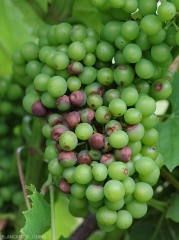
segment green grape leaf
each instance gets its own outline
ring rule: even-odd
[[[173,196],[173,198],[169,207],[166,214],[166,218],[170,218],[171,219],[175,222],[179,222],[179,194],[175,194],[177,195]]]
[[[179,73],[175,73],[174,77],[172,81],[172,93],[168,99],[172,106],[172,112],[168,119],[165,121],[158,123],[156,127],[159,133],[159,143],[158,141],[159,152],[163,155],[164,159],[164,162],[167,168],[171,171],[177,166],[179,166],[178,156],[179,154],[179,146],[178,148],[179,140],[179,136],[178,132],[179,126],[179,93],[178,95],[179,90],[179,86],[178,82],[179,78]]]
[[[36,191],[36,190],[35,186],[31,185],[32,186],[25,187],[29,190],[33,192],[33,194],[28,196],[32,201],[32,208],[29,210],[22,213],[24,214],[26,221],[26,225],[22,228],[20,232],[25,236],[25,239],[30,239],[28,240],[34,239],[34,236],[40,236],[50,229],[51,225],[51,213],[50,206],[46,201],[43,196],[43,195]]]
[[[61,237],[57,240],[71,240],[68,238],[64,238],[63,236],[59,236]]]

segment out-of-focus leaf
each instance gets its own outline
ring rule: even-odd
[[[179,222],[179,194],[176,194],[173,198],[171,202],[171,204],[168,209],[166,215],[166,217],[171,219],[175,222]]]
[[[102,25],[100,21],[99,13],[95,8],[92,3],[92,1],[88,0],[76,0],[75,3],[73,11],[73,16],[76,17],[78,18],[76,19],[80,19],[85,22],[86,26],[89,27],[95,27],[99,32],[102,26]]]
[[[22,44],[27,41],[37,41],[37,35],[36,37],[37,29],[44,23],[41,19],[26,1],[20,0],[19,1],[15,0],[14,1],[10,0],[0,0],[0,33],[1,31],[0,38],[0,53],[4,53],[0,55],[0,75],[8,74],[11,73],[11,56],[14,51],[19,49]]]
[[[65,238],[62,236],[57,240],[71,240],[69,238]]]
[[[168,99],[172,105],[172,113],[169,118],[165,121],[158,124],[157,123],[156,129],[158,130],[159,134],[159,151],[164,157],[164,161],[167,168],[171,171],[177,166],[179,166],[179,162],[178,158],[179,154],[179,146],[178,148],[179,140],[179,135],[178,131],[179,127],[179,93],[178,95],[179,89],[179,73],[176,73],[172,81],[172,93],[170,97]]]

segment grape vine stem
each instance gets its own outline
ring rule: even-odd
[[[50,198],[51,214],[51,234],[52,240],[56,240],[55,224],[55,213],[54,198],[54,187],[52,184],[50,187]]]
[[[161,171],[161,176],[166,179],[166,180],[170,182],[170,184],[174,186],[178,191],[179,189],[179,182],[172,176],[173,175],[169,173],[166,169],[162,168]]]
[[[17,147],[16,153],[16,157],[18,169],[19,174],[22,187],[25,200],[28,211],[29,210],[31,209],[31,205],[29,200],[28,197],[27,189],[25,187],[26,183],[25,185],[25,180],[22,168],[21,161],[21,156],[20,158],[21,151],[26,147],[22,146],[18,148]]]

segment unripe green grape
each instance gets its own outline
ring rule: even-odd
[[[51,139],[51,132],[52,128],[50,124],[48,123],[47,123],[43,125],[42,129],[42,133],[45,138],[50,139]]]
[[[69,202],[68,207],[69,213],[73,216],[77,218],[82,218],[86,217],[89,212],[88,213],[88,209],[86,205],[84,208],[79,209],[75,207],[71,204]]]
[[[99,40],[99,35],[98,31],[94,28],[87,28],[86,31],[86,37],[89,38],[94,38],[96,41],[97,43]]]
[[[90,158],[94,161],[99,161],[102,155],[101,151],[96,149],[91,149],[89,152],[89,154]]]
[[[100,8],[104,6],[107,2],[107,0],[92,0],[92,4],[96,7]]]
[[[129,125],[133,125],[139,123],[142,119],[142,114],[138,109],[134,108],[129,108],[124,114],[124,119]]]
[[[133,179],[134,178],[132,178],[128,176],[128,177],[125,178],[122,182],[125,188],[125,195],[128,195],[133,193],[135,189],[136,184],[135,183]]]
[[[101,229],[103,231],[109,233],[107,232],[111,232],[115,230],[116,228],[116,227],[115,223],[111,225],[102,224],[98,221],[97,220],[97,224],[100,230]]]
[[[85,47],[84,46],[81,42],[77,41],[72,43],[69,46],[68,50],[68,54],[69,58],[70,58],[75,61],[80,61],[85,57],[86,51]]]
[[[76,25],[78,26],[75,26],[71,29],[70,36],[71,41],[73,42],[77,41],[82,42],[83,40],[84,38],[85,40],[86,34],[86,29],[83,27],[79,25],[80,26]]]
[[[32,92],[26,95],[25,96],[23,99],[23,103],[22,101],[23,107],[25,110],[26,111],[31,114],[32,114],[32,105],[41,98],[39,96],[36,92]]]
[[[38,45],[36,43],[32,42],[27,42],[23,44],[20,49],[20,53],[21,53],[23,58],[27,61],[37,60],[35,59],[37,59],[39,54],[39,50],[40,50]]]
[[[121,210],[117,212],[117,218],[116,223],[115,223],[118,228],[121,229],[126,229],[130,227],[133,221],[132,215],[127,211],[125,210]]]
[[[97,122],[101,124],[105,124],[110,121],[111,117],[111,112],[108,110],[110,109],[105,106],[101,106],[96,110],[95,114],[95,118]]]
[[[97,165],[96,163],[92,169],[92,173],[95,180],[99,181],[103,181],[107,178],[108,172],[107,168],[104,164],[100,163],[97,163]]]
[[[166,37],[166,32],[162,27],[157,33],[153,35],[147,36],[148,40],[151,44],[159,44],[163,42]]]
[[[161,19],[158,16],[154,15],[148,15],[144,16],[140,22],[140,26],[141,30],[142,30],[148,35],[153,35],[157,33],[162,27],[162,23]]]
[[[103,102],[103,99],[100,95],[96,94],[92,94],[88,96],[87,99],[87,104],[91,109],[96,110],[101,106],[102,106]]]
[[[51,44],[48,38],[46,37],[48,36],[42,36],[44,37],[40,37],[38,41],[38,46],[41,48],[45,46],[50,46]]]
[[[127,106],[131,106],[135,104],[137,102],[138,98],[138,91],[136,89],[129,87],[125,89],[124,90],[121,94],[121,100],[123,100],[126,104]]]
[[[107,206],[103,206],[99,208],[96,213],[96,218],[98,222],[104,225],[108,226],[112,225],[116,222],[117,216],[117,215],[116,211],[111,210],[106,207]]]
[[[158,62],[163,62],[167,60],[169,58],[170,54],[170,50],[169,46],[165,43],[159,43],[161,44],[153,45],[151,49],[151,54],[154,60]]]
[[[112,7],[110,11],[111,13],[115,19],[116,20],[121,21],[125,21],[129,19],[130,17],[130,13],[125,12],[122,8],[117,9],[113,8]]]
[[[154,73],[154,67],[152,63],[153,62],[148,61],[150,60],[145,59],[141,59],[136,63],[135,68],[135,70],[138,76],[143,79],[148,79],[152,77]]]
[[[25,63],[25,60],[20,51],[21,50],[17,50],[13,52],[12,55],[12,61],[16,64],[21,65]]]
[[[135,173],[135,169],[134,162],[133,161],[129,161],[126,163],[128,170],[128,175],[129,177],[133,175]]]
[[[112,162],[108,168],[108,174],[111,179],[115,180],[119,180],[121,181],[127,178],[128,174],[128,169],[126,164],[122,162],[113,162],[113,164]]]
[[[121,34],[120,34],[116,37],[115,42],[115,44],[118,49],[123,50],[125,47],[126,46],[131,43],[131,41],[127,39]]]
[[[93,66],[95,64],[96,60],[96,56],[95,55],[91,53],[87,53],[83,59],[83,64],[87,66]]]
[[[147,204],[144,202],[140,202],[134,199],[130,202],[131,203],[126,204],[126,209],[132,216],[132,217],[136,219],[141,218],[147,213]]]
[[[92,184],[88,186],[86,190],[86,197],[89,201],[96,202],[97,202],[103,199],[104,197],[103,185],[102,187],[100,184],[100,186]]]
[[[123,6],[122,7],[123,10],[127,13],[132,13],[136,11],[138,6],[138,1],[136,0],[125,0],[125,2]]]
[[[128,146],[131,148],[132,152],[132,156],[134,156],[140,152],[142,147],[142,145],[141,141],[137,141],[135,142],[129,141],[127,145]]]
[[[68,167],[63,170],[63,175],[61,176],[65,179],[66,179],[67,182],[71,184],[75,182],[74,178],[73,177],[74,172],[75,168],[75,166],[71,166],[73,167]],[[61,166],[60,163],[59,165]]]
[[[66,168],[68,168],[72,167],[76,164],[77,160],[77,157],[75,152],[71,151],[60,151],[59,155],[58,156],[58,160],[60,164],[61,165]]]
[[[79,78],[82,84],[88,85],[92,83],[96,80],[97,72],[97,70],[93,67],[87,66],[83,68],[83,72],[78,75]]]
[[[59,44],[61,45],[57,46],[56,51],[59,52],[63,52],[67,54],[68,52],[68,45],[66,44]]]
[[[87,123],[80,123],[75,129],[75,133],[77,137],[81,140],[85,140],[89,139],[89,138],[93,133],[93,129],[91,125]]]
[[[156,109],[156,103],[154,99],[146,95],[142,95],[144,96],[139,97],[138,101],[136,102],[135,107],[137,109],[141,112],[142,116],[147,117],[145,116],[149,116],[153,114],[154,114],[154,113]]]
[[[117,9],[122,7],[125,3],[125,0],[118,0],[120,1],[113,0],[109,0],[109,2],[111,6],[111,7],[116,8],[117,8]]]
[[[84,39],[83,40],[82,42],[85,47],[86,51],[86,53],[94,53],[96,49],[97,43],[97,41],[93,38],[89,37]]]
[[[88,202],[86,198],[79,198],[81,199],[77,198],[76,198],[72,195],[70,195],[69,199],[70,203],[69,204],[75,208],[78,209],[82,209],[87,206]]]
[[[102,61],[107,62],[111,60],[112,60],[113,57],[115,52],[114,47],[112,46],[113,45],[107,42],[101,42],[99,43],[98,44],[96,48],[96,54],[98,58]]]
[[[142,157],[138,159],[135,163],[135,167],[137,172],[142,175],[147,175],[151,173],[155,168],[156,164],[155,166],[155,163],[151,158],[147,157]]]
[[[150,93],[149,93],[151,97],[152,97],[156,100],[160,100],[167,99],[170,95],[172,91],[172,87],[170,82],[168,80],[164,79],[159,79],[152,83],[150,90]]]
[[[12,197],[12,203],[16,206],[20,206],[18,205],[22,203],[24,198],[23,193],[22,191],[18,191],[14,193]]]
[[[34,86],[36,90],[44,92],[45,91],[47,91],[47,84],[50,79],[50,76],[46,74],[40,73],[42,74],[38,74],[34,79]]]
[[[143,117],[140,123],[144,126],[145,129],[149,129],[155,127],[156,125],[159,121],[158,116],[154,114],[151,115],[147,117]]]
[[[107,90],[104,94],[103,99],[105,107],[106,106],[108,106],[110,102],[114,99],[116,99],[120,98],[120,92],[116,89],[111,89]]]
[[[129,140],[134,142],[138,141],[142,139],[145,133],[145,130],[142,124],[141,123],[137,123],[139,124],[131,125],[127,126],[126,128],[126,132],[129,138]]]
[[[176,13],[176,8],[174,4],[169,2],[163,2],[159,5],[158,10],[158,15],[161,19],[163,21],[168,21],[174,18],[174,17]]]
[[[127,61],[130,63],[134,63],[138,62],[141,58],[142,57],[142,53],[141,49],[137,44],[132,43],[128,44],[123,50],[123,53],[124,57],[126,60]]]
[[[48,92],[44,92],[41,96],[41,101],[44,106],[48,108],[55,108],[56,106],[56,98],[52,97],[50,93]]]
[[[86,185],[79,184],[75,182],[75,183],[72,184],[70,190],[71,194],[76,198],[80,198],[78,199],[83,198],[86,196],[86,187],[87,189]]]
[[[124,197],[125,193],[125,189],[123,184],[120,181],[116,180],[109,180],[104,186],[104,194],[107,199],[112,202],[116,202],[120,200]]]
[[[72,26],[68,23],[64,23],[66,22],[62,23],[61,23],[57,25],[54,32],[54,36],[56,40],[59,43],[56,45],[61,44],[70,44],[71,42],[70,35],[71,29],[72,31]]]
[[[50,51],[46,53],[45,58],[45,62],[48,66],[53,67],[54,67],[53,64],[52,60],[53,56],[57,53],[56,50],[50,50]]]
[[[104,199],[97,201],[96,202],[88,200],[89,205],[91,205],[93,207],[98,208],[104,205]],[[90,183],[89,182],[89,184],[90,184]]]
[[[85,164],[80,164],[82,165],[78,165],[75,169],[74,174],[74,176],[73,176],[76,182],[80,184],[88,184],[93,178],[91,167]]]
[[[52,97],[58,97],[62,96],[66,93],[67,89],[67,84],[65,79],[59,76],[55,76],[53,77],[48,81],[47,86],[47,90]]]
[[[160,176],[160,170],[158,166],[156,164],[154,170],[150,173],[145,175],[141,174],[139,174],[139,179],[143,182],[145,182],[151,185],[152,186],[154,186],[157,182]]]
[[[132,67],[128,65],[122,65],[118,67],[114,70],[114,79],[116,83],[120,86],[127,86],[133,81],[134,77],[134,71]]]
[[[175,41],[176,33],[177,33],[175,27],[174,26],[170,26],[166,31],[166,37],[164,41],[167,45],[171,46],[175,46],[176,44],[176,39]]]
[[[136,89],[138,92],[139,93],[144,93],[148,94],[150,90],[150,86],[149,82],[143,79],[139,78],[135,78],[133,81],[134,84],[135,82]]]
[[[157,9],[157,2],[154,0],[147,1],[139,0],[138,0],[138,4],[139,12],[144,16],[152,14],[155,14]]]
[[[169,68],[169,67],[172,63],[174,59],[173,58],[172,54],[170,52],[170,54],[167,60],[163,62],[156,62],[159,67],[164,68]]]
[[[157,143],[159,135],[157,130],[155,128],[151,128],[151,129],[146,130],[142,139],[141,138],[142,143],[146,146],[151,146]]]
[[[57,25],[52,25],[48,28],[47,33],[47,37],[49,41],[52,46],[57,46],[58,45],[58,41],[55,36],[55,33]]]
[[[120,122],[119,122],[116,120],[110,120],[105,126],[105,133],[106,131],[107,135],[111,135],[112,133],[113,132],[117,130],[122,130],[122,126],[121,126]]]
[[[58,152],[56,146],[57,145],[51,144],[53,145],[48,145],[50,146],[46,147],[44,156],[45,158],[48,162],[55,158],[58,158]]]
[[[42,66],[43,66],[41,62],[34,60],[30,61],[29,61],[26,66],[26,71],[27,75],[31,77],[31,78],[35,78],[38,74],[40,74],[42,70]]]
[[[68,89],[72,92],[79,90],[81,87],[81,82],[79,78],[75,76],[72,76],[68,78],[67,81],[67,85]]]
[[[45,63],[45,58],[46,54],[52,50],[52,48],[48,46],[45,46],[41,48],[39,52],[39,58],[42,63]]]
[[[53,160],[52,158],[48,164],[48,169],[49,173],[53,175],[54,176],[61,176],[63,172],[64,168],[59,164],[58,159],[59,158],[54,158]]]
[[[159,167],[160,170],[164,164],[164,159],[161,153],[158,153],[157,157],[154,159],[155,164]]]
[[[14,101],[21,98],[23,95],[22,87],[19,85],[15,83],[13,83],[9,86],[8,91],[6,95],[6,98],[11,101]]]
[[[116,38],[121,32],[122,23],[118,21],[109,21],[103,28],[105,39],[108,41],[106,42],[113,43],[114,43]]]
[[[1,186],[0,191],[0,195],[4,201],[4,202],[11,201],[9,200],[13,197],[12,196],[13,193],[11,188],[7,186]]]
[[[122,99],[113,99],[109,104],[109,106],[108,107],[113,116],[115,116],[115,117],[124,115],[127,109],[127,107],[125,103]]]
[[[147,183],[143,182],[140,182],[136,183],[135,189],[133,194],[135,199],[139,201],[140,202],[146,202],[150,200],[152,198],[153,194],[153,188]]]
[[[53,144],[55,145],[56,143],[57,142],[50,138],[47,138],[45,142],[46,147]]]
[[[137,38],[137,37],[139,33],[139,28],[138,24],[134,21],[129,20],[124,23],[123,24],[121,30],[121,34],[127,39],[131,41]]]
[[[100,84],[104,86],[108,86],[112,84],[114,80],[113,75],[113,70],[109,68],[104,68],[100,69],[97,73],[97,79]]]
[[[59,144],[62,149],[66,151],[70,151],[76,148],[77,144],[78,144],[78,140],[74,132],[70,131],[66,131],[62,133],[59,138]]]
[[[110,145],[114,148],[121,148],[125,147],[128,143],[129,139],[127,134],[125,134],[127,133],[121,130],[119,130],[114,132],[109,136],[109,141]]]
[[[67,54],[63,52],[57,52],[53,55],[52,59],[52,63],[54,68],[58,70],[61,70],[66,69],[69,64],[69,58]]]
[[[148,40],[148,38],[146,34],[142,31],[140,31],[138,36],[135,40],[135,44],[137,44],[140,48],[142,51],[146,51],[150,49],[151,48],[151,44]]]
[[[141,150],[141,153],[144,157],[145,156],[152,158],[154,160],[157,158],[158,154],[157,148],[154,146],[143,146]]]
[[[22,77],[26,75],[26,64],[19,65],[14,63],[13,62],[12,69],[14,74],[20,76],[18,77]]]
[[[104,200],[104,202],[105,206],[109,209],[115,211],[119,210],[120,209],[124,206],[124,199],[122,198],[121,200],[114,202],[109,201],[106,197]]]
[[[117,50],[114,56],[114,60],[116,65],[121,66],[122,65],[126,65],[130,63],[124,58],[123,50],[122,52],[122,50],[118,50],[118,52]]]

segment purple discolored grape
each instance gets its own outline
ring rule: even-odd
[[[79,62],[72,62],[69,66],[68,64],[68,68],[67,68],[69,73],[73,75],[77,75],[83,72],[83,65]]]
[[[59,125],[55,125],[52,129],[51,134],[51,138],[55,141],[59,141],[59,138],[63,132],[68,131],[70,130],[65,126],[61,124],[57,124]]]
[[[92,161],[90,157],[89,152],[88,150],[83,150],[79,152],[77,156],[77,163],[80,164],[85,164],[90,165]]]
[[[61,111],[66,111],[70,109],[71,107],[71,103],[69,97],[70,96],[64,95],[63,96],[58,98],[56,102],[56,104],[57,108]]]
[[[101,149],[103,148],[105,143],[104,144],[105,139],[103,135],[99,133],[94,133],[89,139],[88,141],[90,146],[95,149]]]
[[[80,122],[80,113],[77,111],[71,111],[73,112],[65,113],[67,112],[63,113],[63,116],[65,120],[66,120],[69,127],[69,128],[74,129]]]
[[[79,91],[75,91],[71,93],[69,98],[72,105],[76,106],[77,107],[81,107],[85,105],[86,103],[87,98],[85,93],[83,91],[77,90]]]
[[[58,160],[61,165],[65,167],[71,167],[75,165],[77,161],[77,157],[75,153],[75,152],[72,151],[68,152],[63,151],[61,152],[60,152],[58,156]]]
[[[36,101],[36,102],[32,104],[32,114],[36,116],[37,117],[44,117],[46,115],[47,111],[46,107],[44,106],[40,100]]]
[[[113,153],[106,153],[102,154],[102,155],[100,159],[100,163],[102,163],[107,167],[109,167],[110,164],[116,161],[116,160]]]
[[[127,146],[124,147],[120,149],[115,149],[114,151],[114,155],[117,161],[118,160],[124,162],[128,162],[131,158],[132,152],[131,148]]]
[[[89,108],[85,108],[81,111],[80,116],[81,120],[83,123],[87,123],[91,124],[93,119],[94,119],[95,115],[95,111]]]
[[[66,194],[70,194],[71,183],[70,185],[66,180],[67,179],[62,178],[59,183],[59,188],[62,192]]]

